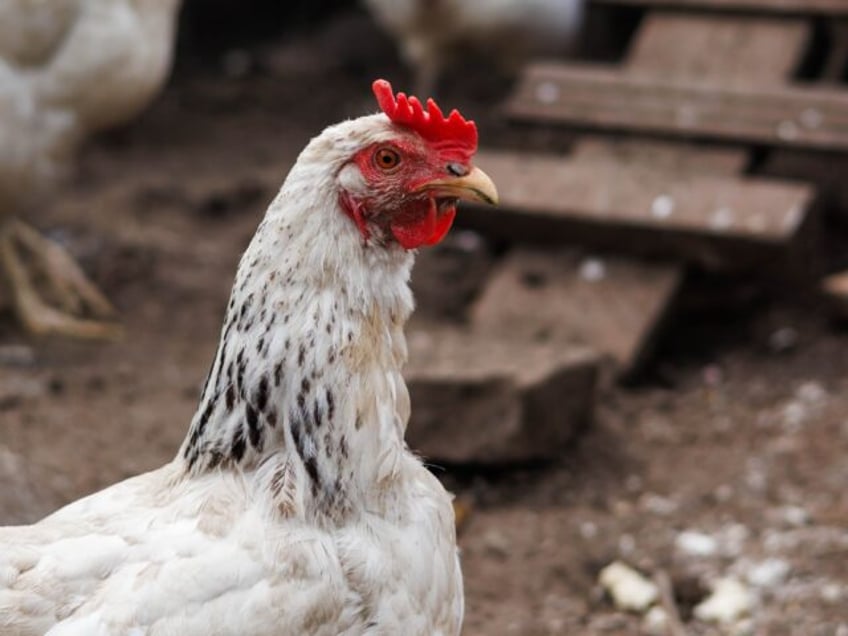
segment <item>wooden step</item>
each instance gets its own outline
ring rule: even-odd
[[[733,12],[770,13],[790,15],[805,15],[848,16],[848,3],[843,0],[591,0],[594,5],[622,5],[652,8],[712,10]]]
[[[567,124],[575,126],[763,145],[848,152],[848,91],[801,87],[751,86],[747,83],[705,82],[690,80],[668,80],[660,74],[617,70],[605,67],[577,66],[549,63],[536,63],[525,69],[518,86],[506,105],[507,115],[518,120]]]
[[[595,352],[577,345],[553,347],[544,343],[534,343],[511,337],[494,337],[475,328],[466,329],[417,323],[410,326],[408,335],[409,361],[404,371],[412,406],[406,439],[411,449],[430,460],[460,464],[503,464],[555,458],[593,418],[599,357]]]
[[[615,256],[593,254],[573,249],[541,249],[515,248],[499,264],[470,312],[470,322],[475,332],[496,338],[517,340],[535,346],[566,350],[576,347],[588,347],[610,360],[617,376],[633,376],[651,355],[657,332],[683,279],[682,269],[664,264],[647,263]]]
[[[620,252],[679,258],[711,269],[730,270],[766,265],[772,267],[801,249],[804,230],[808,225],[815,196],[814,188],[806,184],[751,178],[673,173],[646,165],[608,161],[575,161],[550,155],[481,151],[476,161],[498,185],[501,202],[497,209],[469,206],[460,211],[456,223],[502,238],[552,244],[577,244],[616,249]]]

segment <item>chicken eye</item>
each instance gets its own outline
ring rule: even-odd
[[[393,170],[399,166],[401,159],[400,155],[397,151],[390,148],[380,148],[375,152],[374,159],[377,166],[385,171],[389,171]]]

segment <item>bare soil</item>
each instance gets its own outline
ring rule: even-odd
[[[826,320],[818,305],[792,293],[740,304],[694,280],[689,295],[663,339],[658,356],[639,386],[604,385],[599,394],[597,419],[581,438],[550,465],[491,469],[433,468],[471,509],[460,535],[467,595],[467,635],[636,634],[644,628],[641,615],[618,612],[596,584],[600,568],[619,558],[649,576],[664,570],[671,578],[677,605],[691,634],[848,635],[848,336]],[[323,31],[291,38],[268,49],[245,50],[246,72],[225,74],[216,62],[181,68],[161,98],[130,128],[97,140],[84,150],[76,177],[50,204],[33,211],[28,219],[68,246],[119,307],[127,337],[109,345],[27,340],[7,313],[0,314],[0,481],[0,523],[28,522],[68,501],[170,460],[183,438],[214,351],[236,263],[286,171],[307,139],[329,123],[373,109],[367,87],[376,74],[408,79],[383,41],[373,33],[372,51],[340,60]],[[731,630],[692,620],[692,607],[706,596],[710,581],[727,574],[743,580],[757,598],[750,620]],[[457,82],[446,88],[444,101],[458,103],[481,122],[483,141],[490,145],[513,145],[519,137],[498,120],[493,98],[462,92]],[[426,303],[468,290],[446,275],[417,283],[423,311],[440,312]],[[682,530],[697,530],[715,539],[715,551],[702,557],[683,551],[675,541]],[[764,582],[755,574],[766,559],[779,559],[789,566],[782,577]],[[721,289],[733,287],[733,281],[712,282]]]

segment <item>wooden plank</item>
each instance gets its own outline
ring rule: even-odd
[[[682,279],[682,272],[678,268],[637,262],[618,257],[587,257],[574,250],[545,250],[515,249],[499,265],[471,312],[471,326],[479,332],[545,346],[550,349],[587,346],[609,357],[620,372],[626,375],[634,372],[649,356],[654,340],[654,335]]]
[[[659,74],[666,78],[716,78],[718,82],[725,78],[750,84],[783,83],[795,69],[812,34],[812,26],[803,20],[734,18],[653,11],[644,18],[623,63],[625,71]],[[606,145],[589,137],[576,142],[572,155],[576,159],[612,159],[629,163],[650,164],[674,174],[695,170],[711,174],[737,174],[743,171],[748,162],[748,153],[744,148],[724,146],[719,148],[678,141],[669,142],[641,139],[607,139]]]
[[[795,250],[813,203],[814,189],[804,184],[720,176],[670,175],[662,170],[615,162],[575,162],[555,156],[485,151],[478,154],[477,163],[498,183],[501,205],[495,210],[469,206],[458,215],[458,224],[502,237],[550,243],[577,243],[682,259],[713,269],[747,268]]]
[[[622,72],[608,68],[537,63],[527,69],[507,106],[507,113],[515,119],[697,138],[706,138],[729,142],[743,142],[783,147],[838,151],[848,151],[848,91],[830,89],[790,87],[749,87],[687,81],[669,81],[652,75]]]
[[[592,0],[593,4],[602,5],[611,5],[634,6],[649,8],[688,9],[708,10],[734,12],[771,13],[789,15],[808,15],[841,16],[848,15],[848,4],[843,0]]]
[[[410,360],[404,372],[412,404],[411,417],[406,437],[410,447],[427,458],[443,462],[493,464],[530,461],[557,456],[568,442],[589,423],[594,408],[598,361],[596,354],[583,347],[554,347],[509,338],[495,337],[472,330],[416,324],[408,332]]]
[[[584,135],[574,147],[569,156],[570,161],[596,164],[600,162],[614,163],[621,170],[651,171],[664,173],[670,180],[683,175],[710,175],[729,176],[743,172],[748,160],[747,153],[737,148],[722,146],[709,146],[651,139],[640,139],[600,137],[596,135]]]
[[[645,17],[629,49],[624,68],[629,71],[658,74],[667,79],[685,79],[726,84],[742,83],[746,85],[783,83],[795,70],[812,35],[811,26],[804,21],[760,17],[682,14],[659,12],[652,12]]]

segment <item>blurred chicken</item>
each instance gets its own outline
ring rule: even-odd
[[[415,73],[415,88],[418,94],[432,94],[443,70],[464,50],[472,49],[488,57],[496,65],[508,72],[513,71],[528,56],[541,54],[554,55],[566,53],[572,48],[583,19],[583,0],[363,0],[377,21],[399,44],[403,56]]]
[[[14,309],[25,328],[35,334],[57,333],[78,337],[108,337],[116,333],[116,325],[102,320],[114,314],[110,303],[87,278],[71,256],[17,218],[40,198],[66,170],[79,143],[93,132],[124,123],[139,113],[157,93],[167,76],[171,62],[179,0],[0,0],[0,270],[7,281]]]

